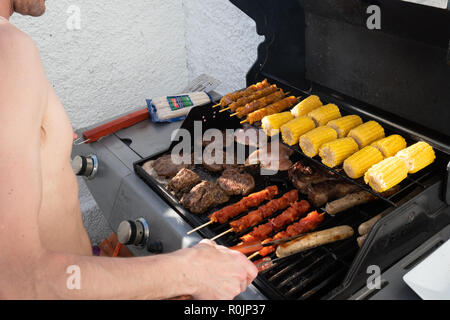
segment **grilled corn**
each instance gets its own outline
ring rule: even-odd
[[[337,134],[335,130],[330,127],[326,126],[322,126],[312,130],[301,136],[299,140],[300,142],[300,146],[304,154],[311,158],[317,155],[321,146],[326,143],[337,139]]]
[[[390,189],[398,184],[406,178],[408,174],[408,168],[406,162],[401,159],[397,157],[389,157],[382,161],[377,164],[373,165],[365,174],[364,178],[365,182],[371,186],[374,191],[378,192],[383,192]]]
[[[337,166],[341,164],[346,159],[353,154],[359,150],[357,143],[351,138],[342,138],[324,144],[320,147],[319,151],[319,155],[322,159],[322,162],[327,166],[332,168]]]
[[[289,112],[284,112],[267,116],[262,119],[262,125],[261,125],[264,132],[269,136],[273,136],[279,133],[280,131],[280,127],[288,122],[293,119],[293,115],[288,111]]]
[[[429,165],[434,162],[436,158],[435,153],[433,149],[430,145],[425,142],[421,141],[403,150],[399,151],[396,155],[396,157],[404,161],[408,168],[409,173],[415,173]]]
[[[345,160],[343,166],[345,172],[350,178],[357,179],[361,177],[374,165],[380,162],[384,159],[382,153],[376,148],[372,146],[368,146],[355,153]]]
[[[322,106],[324,106],[323,105],[319,97],[315,95],[312,95],[302,101],[294,107],[291,111],[292,115],[295,117],[299,117],[308,115],[310,112]]]
[[[382,153],[385,158],[393,156],[397,154],[397,152],[406,148],[407,144],[404,138],[399,135],[396,134],[377,141],[372,144],[372,146],[376,148]]]
[[[358,144],[361,149],[377,140],[381,139],[385,137],[385,133],[383,127],[375,121],[369,121],[353,129],[349,132],[348,137],[352,137]]]
[[[281,130],[282,138],[285,143],[292,146],[298,143],[300,136],[314,129],[315,125],[314,121],[308,116],[303,116],[294,119],[283,125],[280,130]]]
[[[350,130],[357,127],[363,123],[362,119],[359,116],[355,115],[350,115],[334,120],[330,121],[327,125],[335,129],[338,134],[338,137],[341,138],[347,137],[348,134]]]
[[[338,107],[334,104],[329,104],[324,106],[323,106],[316,109],[312,111],[308,114],[314,121],[315,122],[317,127],[326,125],[329,121],[342,117]]]

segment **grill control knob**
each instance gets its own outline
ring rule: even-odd
[[[98,160],[97,156],[93,155],[90,155],[86,157],[77,155],[73,158],[71,162],[72,168],[75,174],[74,175],[87,177],[88,179],[92,179],[96,176],[98,169]]]
[[[119,242],[125,245],[132,245],[143,248],[147,246],[147,244],[149,237],[149,228],[147,223],[145,219],[141,218],[139,220],[133,221],[128,220],[121,222],[118,228],[117,233],[118,238]]]

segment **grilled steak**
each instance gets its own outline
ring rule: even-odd
[[[242,195],[246,196],[254,189],[255,183],[254,179],[250,174],[246,173],[242,173],[237,169],[228,169],[223,172],[222,176],[217,180],[217,182],[222,190],[223,189],[228,195]]]
[[[189,164],[174,164],[172,161],[171,154],[167,154],[159,158],[153,162],[152,166],[153,168],[159,176],[167,177],[171,178],[175,176],[181,169],[189,167]]]
[[[308,192],[308,200],[316,207],[320,207],[324,205],[328,202],[345,196],[348,194],[360,191],[360,189],[358,186],[351,183],[340,181],[327,181],[312,185],[307,188]]]
[[[201,182],[201,179],[198,174],[186,168],[182,168],[177,174],[167,185],[168,189],[177,192],[187,192],[191,190],[191,188]]]
[[[199,214],[206,212],[210,208],[225,202],[229,201],[229,197],[225,193],[217,184],[207,181],[203,181],[194,187],[193,187],[190,192],[185,194],[180,201],[183,206],[191,211],[192,213]]]
[[[338,179],[336,175],[321,168],[316,165],[312,164],[308,164],[301,162],[297,162],[290,168],[288,172],[289,178],[292,183],[301,193],[306,194],[308,193],[308,188],[312,185],[323,182],[328,181],[334,181]]]

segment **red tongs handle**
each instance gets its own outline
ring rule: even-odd
[[[96,142],[103,137],[107,136],[116,132],[122,129],[127,128],[133,125],[145,120],[149,118],[149,112],[147,108],[126,115],[94,128],[82,133],[84,141],[80,142],[77,141],[75,144],[79,145],[80,144]]]

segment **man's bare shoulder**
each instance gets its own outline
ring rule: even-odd
[[[39,52],[33,40],[25,33],[10,23],[0,23],[0,64],[3,68],[12,67],[16,68],[18,64],[26,65],[28,67],[33,66],[37,68],[42,68]]]

